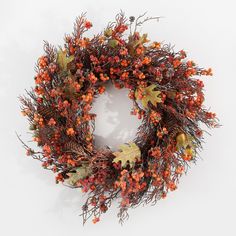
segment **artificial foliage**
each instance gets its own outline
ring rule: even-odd
[[[128,209],[143,204],[156,203],[160,198],[165,198],[168,192],[176,189],[181,175],[187,171],[190,164],[195,163],[198,158],[203,140],[204,126],[209,128],[218,126],[216,115],[204,107],[204,95],[203,90],[204,84],[199,76],[212,76],[212,70],[199,67],[196,63],[188,59],[184,50],[175,52],[172,46],[156,41],[150,41],[147,34],[141,34],[138,29],[143,23],[153,19],[158,21],[159,17],[149,17],[143,16],[127,18],[122,11],[115,18],[102,32],[90,38],[86,37],[86,32],[93,26],[84,13],[76,19],[73,34],[65,36],[65,44],[58,48],[45,42],[44,49],[45,53],[37,60],[34,89],[27,91],[26,95],[20,97],[22,114],[28,118],[32,139],[37,145],[37,150],[30,147],[19,137],[27,151],[27,155],[41,161],[44,168],[51,170],[55,173],[56,183],[62,183],[73,188],[81,188],[82,192],[87,193],[87,199],[82,208],[83,224],[91,217],[94,223],[98,222],[102,214],[106,212],[115,199],[119,200],[119,209],[118,216],[121,223],[128,217]],[[126,144],[120,144],[119,150],[113,151],[107,146],[99,148],[94,145],[94,133],[96,115],[91,112],[94,100],[105,91],[107,83],[111,83],[118,89],[126,89],[130,91],[127,98],[132,100],[131,114],[143,121],[138,130],[135,139]]]

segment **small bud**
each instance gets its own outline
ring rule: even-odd
[[[134,22],[135,18],[134,16],[130,16],[129,19],[129,20],[131,23]]]

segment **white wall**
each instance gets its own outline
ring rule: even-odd
[[[236,29],[235,5],[234,1],[186,0],[170,1],[166,0],[139,0],[133,1],[83,0],[42,0],[38,1],[28,0],[0,0],[0,132],[0,148],[1,162],[0,175],[1,179],[0,208],[0,235],[11,236],[19,235],[30,236],[95,235],[129,235],[192,235],[235,235],[236,188],[235,121],[235,99],[236,79],[235,75],[236,63],[235,55]],[[152,22],[143,27],[142,32],[149,32],[150,39],[168,42],[176,45],[176,50],[184,48],[188,52],[190,57],[203,67],[213,67],[216,76],[205,80],[207,94],[206,105],[211,107],[218,115],[223,125],[220,129],[212,131],[212,136],[206,137],[205,149],[202,153],[202,158],[197,165],[192,167],[188,175],[183,177],[178,190],[170,194],[166,200],[162,200],[154,207],[141,207],[130,211],[130,218],[122,228],[118,223],[116,217],[117,209],[113,208],[104,216],[99,224],[94,225],[89,222],[84,228],[78,215],[83,200],[79,191],[70,189],[60,185],[55,185],[53,174],[41,168],[38,162],[27,158],[15,135],[15,130],[26,138],[27,122],[19,113],[19,103],[16,96],[23,93],[25,88],[33,87],[34,65],[36,60],[42,53],[42,43],[45,39],[56,45],[62,44],[64,33],[71,33],[74,18],[84,11],[88,11],[88,17],[94,23],[93,32],[102,30],[106,23],[111,20],[121,8],[129,15],[136,15],[148,11],[150,16],[165,16],[159,23]],[[125,128],[123,124],[123,118],[116,115],[122,108],[122,103],[116,110],[110,111],[117,121],[111,129],[121,130]],[[105,129],[105,122],[100,121],[98,133]],[[135,122],[129,128],[129,138],[133,135],[132,131],[136,126]],[[124,114],[128,116],[128,108],[126,104]],[[100,115],[99,104],[96,108]],[[115,141],[110,144],[115,146]]]

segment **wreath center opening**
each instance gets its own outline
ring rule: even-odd
[[[110,83],[107,84],[105,93],[96,98],[93,104],[92,113],[96,114],[94,135],[95,137],[95,146],[98,147],[109,146],[112,150],[116,150],[122,142],[123,143],[130,142],[135,138],[138,127],[141,125],[141,120],[138,119],[137,116],[131,115],[131,111],[133,106],[132,101],[128,96],[129,90],[124,88],[120,89],[115,88],[115,86]]]

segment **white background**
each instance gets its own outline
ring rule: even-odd
[[[1,186],[0,199],[0,235],[7,236],[17,235],[32,236],[93,235],[183,235],[236,235],[235,222],[236,202],[236,169],[235,140],[236,133],[235,122],[235,98],[236,80],[235,76],[236,62],[235,54],[236,32],[235,22],[236,22],[234,1],[186,0],[171,1],[167,0],[129,0],[112,1],[104,0],[100,1],[86,0],[54,0],[26,1],[0,0],[0,153],[1,158],[0,167]],[[26,157],[25,153],[17,139],[14,132],[21,133],[26,140],[27,122],[20,114],[17,96],[24,93],[24,89],[33,86],[34,66],[36,60],[42,53],[43,39],[57,45],[63,44],[64,33],[70,33],[76,16],[84,11],[88,11],[88,18],[94,23],[93,32],[101,31],[120,9],[124,10],[128,16],[132,15],[137,16],[145,11],[151,16],[164,16],[159,23],[151,22],[142,28],[142,32],[149,32],[149,37],[153,40],[169,42],[176,45],[176,50],[184,48],[189,54],[200,66],[214,68],[214,78],[206,78],[206,105],[212,108],[218,115],[223,126],[219,129],[212,131],[213,136],[207,136],[202,158],[197,165],[192,167],[188,175],[183,177],[178,189],[155,206],[140,207],[134,210],[130,210],[130,218],[122,228],[118,223],[116,217],[117,209],[113,208],[103,217],[101,222],[95,225],[89,223],[83,227],[79,216],[81,204],[84,200],[78,190],[72,190],[61,185],[55,185],[53,174],[41,168],[40,163]],[[117,93],[109,100],[118,107],[111,106],[103,107],[104,103],[101,99],[94,108],[98,110],[99,126],[96,131],[98,135],[103,134],[104,141],[115,147],[117,141],[131,138],[137,125],[134,117],[129,118],[129,105],[123,97],[124,93]]]

